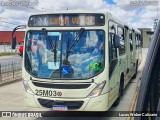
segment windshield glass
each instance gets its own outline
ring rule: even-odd
[[[41,78],[60,79],[86,79],[94,76],[102,71],[104,67],[104,31],[102,30],[85,30],[80,34],[82,35],[79,35],[79,31],[49,31],[45,34],[41,31],[28,31],[26,37],[25,58],[25,67],[28,72],[35,77]],[[78,40],[77,38],[78,35]]]

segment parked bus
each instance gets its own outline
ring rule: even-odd
[[[113,105],[118,105],[120,100],[120,96],[123,95],[123,91],[131,78],[135,78],[137,73],[137,69],[141,62],[141,47],[140,43],[141,39],[141,34],[139,30],[132,28],[118,20],[109,13],[105,12],[76,11],[69,11],[43,14],[34,15],[30,16],[26,30],[26,34],[23,55],[22,75],[25,92],[25,99],[28,105],[35,107],[45,108],[64,111],[68,110],[81,111],[106,111]]]

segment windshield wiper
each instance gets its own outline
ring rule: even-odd
[[[49,39],[51,38],[47,36],[47,32],[45,28],[42,28],[42,30],[44,34],[44,36],[45,36],[47,41],[48,41],[51,46],[52,49],[51,50],[54,54],[54,63],[56,67],[57,54],[57,40],[55,40],[54,47],[51,41],[53,40]]]
[[[69,46],[69,40],[68,38],[67,45],[66,56],[66,60],[68,60],[68,55],[71,51],[76,45],[79,41],[81,37],[85,30],[85,28],[81,28],[78,33],[75,37],[70,47]]]
[[[68,60],[68,56],[69,52],[68,53],[69,47],[69,42],[70,44],[69,40],[69,37],[68,37],[67,41],[66,45],[67,44],[66,56],[66,60]]]
[[[53,47],[52,52],[54,52],[54,63],[56,67],[57,54],[57,39],[54,44],[54,49]]]

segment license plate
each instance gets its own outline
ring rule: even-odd
[[[52,108],[54,111],[67,111],[68,110],[67,106],[57,105],[53,105]]]

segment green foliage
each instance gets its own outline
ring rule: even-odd
[[[8,52],[0,52],[0,56],[7,56],[12,55],[16,55],[18,53]]]

